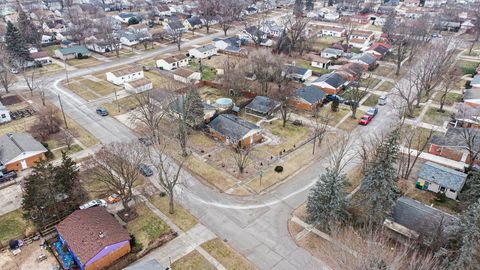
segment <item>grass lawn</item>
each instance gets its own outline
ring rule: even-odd
[[[344,120],[344,121],[337,127],[346,131],[350,131],[354,129],[354,128],[358,126],[358,123],[359,119],[365,112],[357,109],[356,116],[357,117],[356,119],[349,117]]]
[[[263,127],[271,132],[275,136],[279,137],[281,139],[281,143],[276,145],[263,145],[257,149],[269,152],[273,155],[278,155],[281,150],[285,149],[291,149],[295,145],[297,145],[303,141],[306,140],[310,133],[309,127],[303,126],[296,126],[289,122],[287,122],[285,127],[282,126],[282,120],[278,120],[263,124]]]
[[[65,72],[64,67],[62,66],[60,66],[54,63],[46,65],[44,65],[41,67],[35,68],[31,68],[26,71],[31,80],[32,73],[34,72],[34,78],[43,77],[41,76],[50,75],[56,73]]]
[[[447,93],[445,101],[445,105],[447,106],[451,106],[455,104],[453,103],[460,102],[462,95],[457,93]],[[436,94],[433,100],[434,103],[439,104],[443,93],[440,93],[440,92]]]
[[[378,67],[377,67],[372,73],[376,75],[386,77],[394,71],[394,68],[390,66],[386,65],[382,65]]]
[[[230,178],[230,176],[225,175],[223,172],[208,164],[204,161],[200,159],[193,155],[190,155],[188,159],[185,163],[185,167],[191,172],[198,175],[210,184],[222,191],[226,191],[235,184],[235,181]]]
[[[89,199],[93,199],[104,198],[110,195],[106,189],[105,188],[105,184],[102,182],[96,179],[91,178],[93,179],[88,178],[88,172],[87,175],[82,181],[82,186],[88,195]]]
[[[195,250],[176,261],[171,265],[171,268],[177,270],[215,270],[216,268],[206,259],[197,251]]]
[[[23,118],[16,120],[14,120],[4,124],[0,125],[0,136],[4,135],[8,133],[23,132],[28,132],[34,124],[37,118],[37,116],[33,116],[29,117]]]
[[[151,198],[151,202],[161,211],[166,215],[178,226],[184,231],[188,231],[191,228],[198,223],[195,217],[192,215],[179,204],[175,203],[175,214],[169,214],[168,197],[161,197],[157,195]]]
[[[422,111],[423,110],[423,106],[417,107],[414,105],[413,115],[412,119],[413,117],[413,119],[418,117]]]
[[[361,81],[361,86],[362,86],[368,89],[373,89],[379,82],[380,84],[380,80],[372,77],[368,77],[370,78],[362,78]]]
[[[343,40],[343,38],[333,37],[327,36],[329,37],[321,37],[314,39],[314,41],[312,45],[312,48],[317,51],[320,51],[339,41]]]
[[[220,262],[226,269],[233,270],[240,270],[257,269],[255,266],[239,254],[220,239],[217,238],[202,244],[201,247],[205,249],[208,253]]]
[[[104,63],[92,57],[88,57],[90,58],[82,59],[72,59],[66,60],[67,65],[76,66],[74,67],[81,68],[92,67]]]
[[[205,65],[203,63],[202,80],[213,81],[216,79],[216,69]],[[194,61],[193,60],[190,64],[189,69],[191,69],[193,71],[199,71],[200,69],[200,67],[198,63]]]
[[[158,73],[154,71],[145,71],[144,73],[145,77],[151,81],[153,85],[153,89],[163,89],[173,91],[185,87],[185,85],[179,82],[174,80],[173,78],[169,78],[165,76],[163,76]]]
[[[75,132],[75,136],[83,145],[87,147],[91,147],[97,145],[99,142],[92,134],[79,125],[73,120],[70,117],[66,116],[69,129],[74,130]]]
[[[50,57],[54,57],[55,55],[55,50],[59,49],[62,46],[58,45],[52,45],[45,47],[41,50],[48,52],[47,53]]]
[[[137,242],[142,244],[144,248],[146,247],[161,236],[171,231],[170,227],[165,223],[148,208],[144,203],[135,204],[135,208],[138,214],[138,217],[127,224],[127,228],[130,233],[134,235]]]
[[[330,105],[331,103],[332,102],[328,103],[324,109],[328,110],[330,114],[331,119],[330,124],[331,122],[333,126],[334,123],[339,123],[347,114],[351,112],[350,107],[346,106],[339,106],[338,110],[337,112],[333,112],[332,113]]]
[[[442,113],[437,111],[437,108],[429,108],[425,114],[422,120],[424,122],[435,125],[439,126],[443,126],[443,125],[445,121],[449,121],[451,118],[451,112],[446,111]]]
[[[331,70],[325,69],[320,68],[311,66],[311,62],[308,61],[303,59],[295,59],[297,66],[308,69],[312,70],[313,72],[317,72],[321,74],[326,74],[331,72]]]
[[[20,209],[13,211],[1,216],[0,217],[0,243],[3,245],[7,245],[9,240],[17,238],[18,239],[22,238],[28,234],[32,233],[34,229],[33,224],[32,224],[24,219],[22,211]]]
[[[371,94],[365,101],[362,105],[370,107],[372,107],[378,104],[378,102],[379,96],[374,94]]]
[[[394,84],[390,82],[386,81],[385,81],[375,90],[386,92],[390,91],[394,86]]]
[[[418,133],[413,136],[412,144],[411,142],[411,148],[418,150],[420,149],[415,149],[419,146],[423,146],[427,140],[430,134],[431,130],[426,128],[418,127],[416,129],[416,133]],[[435,135],[440,135],[444,133],[442,133],[437,131],[433,131],[432,136]],[[404,129],[403,128],[402,133],[408,132],[412,132],[411,129]],[[428,149],[428,145],[427,148],[425,149]]]
[[[60,159],[62,156],[62,151],[66,151],[66,154],[69,155],[80,151],[84,149],[80,146],[76,144],[70,146],[72,147],[68,150],[66,146],[64,148],[55,150],[53,151],[52,152],[54,156],[54,159]]]
[[[113,116],[126,113],[137,108],[140,105],[137,98],[135,94],[131,95],[117,100],[117,101],[113,100],[112,102],[104,103],[102,105],[109,113],[109,114]]]
[[[213,148],[216,144],[214,140],[206,134],[202,132],[194,132],[194,133],[190,135],[189,140],[190,145],[193,146],[198,149],[206,151],[211,148]]]
[[[199,89],[199,93],[203,100],[210,100],[213,104],[218,98],[222,98],[226,96],[224,92],[218,89],[209,87],[203,87]]]
[[[475,72],[476,67],[479,65],[479,62],[475,62],[463,60],[458,60],[456,64],[463,72],[465,74],[474,74]]]
[[[436,199],[436,194],[425,190],[416,189],[414,181],[403,180],[400,186],[405,195],[406,196],[419,201],[425,204],[430,205],[451,214],[458,214],[460,211],[459,204],[457,201],[453,200],[447,198],[445,202],[438,202]]]
[[[101,97],[98,94],[91,90],[86,88],[76,81],[70,81],[67,85],[65,82],[65,87],[66,87],[70,90],[84,99],[88,101],[92,101]]]

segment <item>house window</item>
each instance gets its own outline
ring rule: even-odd
[[[3,114],[2,113],[1,118],[6,118],[6,116],[7,115]]]
[[[445,192],[446,188],[444,187],[440,187],[440,192]]]
[[[456,190],[450,189],[450,192],[455,193],[456,193]]]

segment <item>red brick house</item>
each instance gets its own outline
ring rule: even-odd
[[[292,95],[289,99],[289,104],[297,109],[302,110],[312,111],[317,108],[320,107],[326,94],[325,92],[314,86],[304,86],[304,87],[297,89]]]
[[[48,150],[39,142],[34,139],[29,133],[11,133],[0,137],[0,167],[4,167],[8,171],[20,171],[34,166],[36,162],[45,159],[45,154]]]
[[[431,154],[441,156],[451,160],[467,163],[470,163],[471,158],[468,149],[469,144],[465,143],[469,140],[472,140],[473,152],[477,152],[480,148],[480,130],[470,128],[466,129],[462,128],[449,128],[445,135],[434,135],[431,140],[431,144],[428,151]],[[476,156],[475,159],[475,163],[480,164],[479,160],[480,156]]]
[[[260,127],[237,116],[230,114],[221,114],[212,120],[208,125],[210,132],[210,134],[214,137],[233,145],[237,145],[243,147],[247,147],[256,143],[260,142],[263,138]]]

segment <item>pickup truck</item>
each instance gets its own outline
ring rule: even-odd
[[[4,172],[6,173],[0,172],[0,184],[3,183],[7,182],[16,178],[17,177],[17,173],[15,171],[12,171],[8,172]]]

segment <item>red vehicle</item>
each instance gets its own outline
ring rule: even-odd
[[[373,118],[373,116],[371,115],[366,115],[368,114],[364,115],[360,118],[359,124],[362,125],[368,125],[371,121]]]

